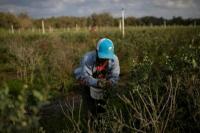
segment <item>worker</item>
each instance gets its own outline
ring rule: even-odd
[[[96,50],[86,53],[81,61],[80,65],[74,72],[76,78],[79,82],[82,87],[81,86],[81,91],[83,102],[83,107],[84,107],[86,111],[88,116],[91,115],[95,117],[96,116],[100,113],[104,113],[106,111],[105,107],[107,99],[106,92],[110,89],[116,85],[119,78],[120,70],[118,57],[114,54],[114,47],[113,43],[110,39],[106,38],[103,38],[98,41],[96,48]]]

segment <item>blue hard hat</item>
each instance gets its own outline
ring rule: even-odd
[[[97,45],[97,49],[98,57],[104,59],[113,59],[114,57],[114,47],[113,43],[110,39],[106,38],[102,38],[104,39],[100,39]]]

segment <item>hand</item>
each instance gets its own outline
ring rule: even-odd
[[[81,86],[85,86],[86,85],[86,81],[81,79],[79,79],[78,82]]]
[[[97,86],[100,88],[105,88],[106,86],[106,80],[104,79],[99,79],[97,82]]]
[[[97,85],[98,87],[106,89],[111,87],[112,84],[111,81],[103,79],[99,79],[97,83]]]
[[[112,86],[112,81],[108,80],[106,82],[106,88],[111,88]]]

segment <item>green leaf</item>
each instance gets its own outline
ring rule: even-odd
[[[193,68],[196,68],[197,66],[197,64],[194,58],[192,61]]]
[[[43,100],[43,97],[41,93],[35,90],[33,90],[33,95],[41,101]]]

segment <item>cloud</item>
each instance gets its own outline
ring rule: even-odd
[[[138,17],[151,15],[154,16],[161,16],[166,17],[175,16],[179,15],[185,17],[195,16],[200,17],[200,0],[0,0],[0,11],[10,11],[14,13],[22,12],[26,11],[30,15],[34,17],[39,17],[62,16],[87,16],[93,13],[109,12],[113,15],[117,17],[121,16],[121,9],[124,8],[125,10],[125,16],[134,16]]]
[[[85,2],[85,0],[59,0],[67,3],[74,3]]]
[[[153,0],[153,3],[157,6],[168,8],[174,8],[181,9],[194,7],[194,5],[195,5],[193,0]]]

